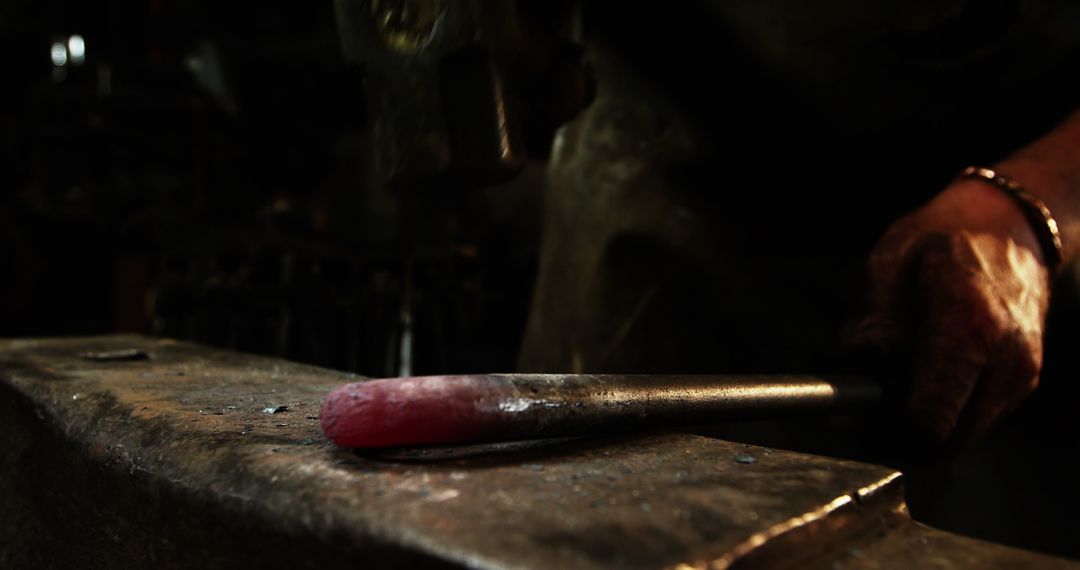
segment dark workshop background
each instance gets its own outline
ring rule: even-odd
[[[426,197],[413,208],[369,181],[367,117],[359,72],[343,65],[331,2],[167,2],[163,0],[114,0],[93,3],[7,0],[0,9],[0,58],[5,62],[0,97],[0,259],[7,275],[0,284],[0,334],[7,336],[71,335],[124,331],[151,333],[288,358],[370,375],[395,375],[405,365],[413,372],[512,369],[526,318],[538,239],[537,178],[533,167],[511,187]]]
[[[73,2],[54,0],[3,0],[0,4],[0,292],[0,336],[17,337],[138,332],[190,340],[376,376],[513,370],[523,336],[537,265],[544,169],[538,161],[511,184],[414,198],[391,193],[376,184],[370,166],[370,132],[360,75],[342,63],[331,2],[112,0]],[[1076,557],[1077,468],[1072,409],[1075,405],[1077,288],[1062,287],[1062,292],[1049,340],[1045,388],[986,445],[970,452],[920,489],[935,500],[912,499],[917,518],[943,528],[1034,549]]]

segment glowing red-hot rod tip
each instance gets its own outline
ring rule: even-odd
[[[321,409],[321,425],[326,436],[338,445],[346,447],[367,448],[468,442],[482,440],[499,430],[500,402],[515,392],[511,383],[464,376],[429,376],[372,380],[348,384],[333,391],[326,398]]]

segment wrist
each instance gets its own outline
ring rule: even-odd
[[[1002,195],[1007,196],[1020,211],[1037,238],[1042,254],[1044,264],[1053,274],[1061,267],[1064,257],[1064,249],[1058,224],[1044,201],[1030,192],[1022,184],[998,171],[986,168],[972,166],[965,169],[957,178],[973,180],[990,186],[998,190]]]
[[[1023,154],[1019,154],[1003,161],[994,167],[995,170],[1022,184],[1027,193],[1041,201],[1055,221],[1060,241],[1058,267],[1068,264],[1078,252],[1077,243],[1080,237],[1075,197],[1077,189],[1076,176],[1070,173],[1070,169],[1051,160]]]
[[[989,182],[976,179],[958,179],[951,184],[928,205],[929,215],[939,228],[952,231],[994,235],[1011,241],[1022,249],[1029,251],[1040,264],[1047,266],[1047,259],[1036,230],[1015,199]]]
[[[1019,182],[1031,195],[1043,201],[1058,224],[1064,246],[1062,264],[1067,263],[1080,253],[1080,180],[1080,111],[1071,116],[1055,130],[993,166],[993,169]]]

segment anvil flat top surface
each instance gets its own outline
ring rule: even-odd
[[[713,562],[721,567],[747,553],[787,540],[785,551],[811,553],[841,544],[858,527],[884,535],[894,517],[904,518],[898,474],[888,468],[748,446],[699,436],[671,434],[526,445],[359,453],[331,446],[321,434],[317,413],[324,394],[355,376],[308,366],[172,341],[132,336],[0,341],[0,397],[23,409],[88,460],[131,480],[131,485],[153,487],[152,502],[138,517],[151,530],[157,517],[180,516],[166,508],[188,496],[204,499],[197,516],[228,526],[230,521],[254,521],[282,540],[304,540],[330,552],[341,550],[341,563],[363,559],[370,552],[407,552],[427,560],[485,568],[627,567],[653,568]],[[151,558],[168,567],[169,549],[158,545]],[[867,567],[894,567],[885,559]],[[37,449],[34,457],[48,456],[50,449]]]

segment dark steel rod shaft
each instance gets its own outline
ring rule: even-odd
[[[878,381],[863,377],[827,377],[800,375],[683,376],[669,375],[505,375],[490,377],[512,385],[515,392],[499,398],[500,409],[514,420],[507,425],[507,431],[522,435],[549,436],[587,433],[604,428],[675,426],[765,417],[780,418],[800,413],[828,413],[850,411],[877,403],[882,398],[882,386]]]

